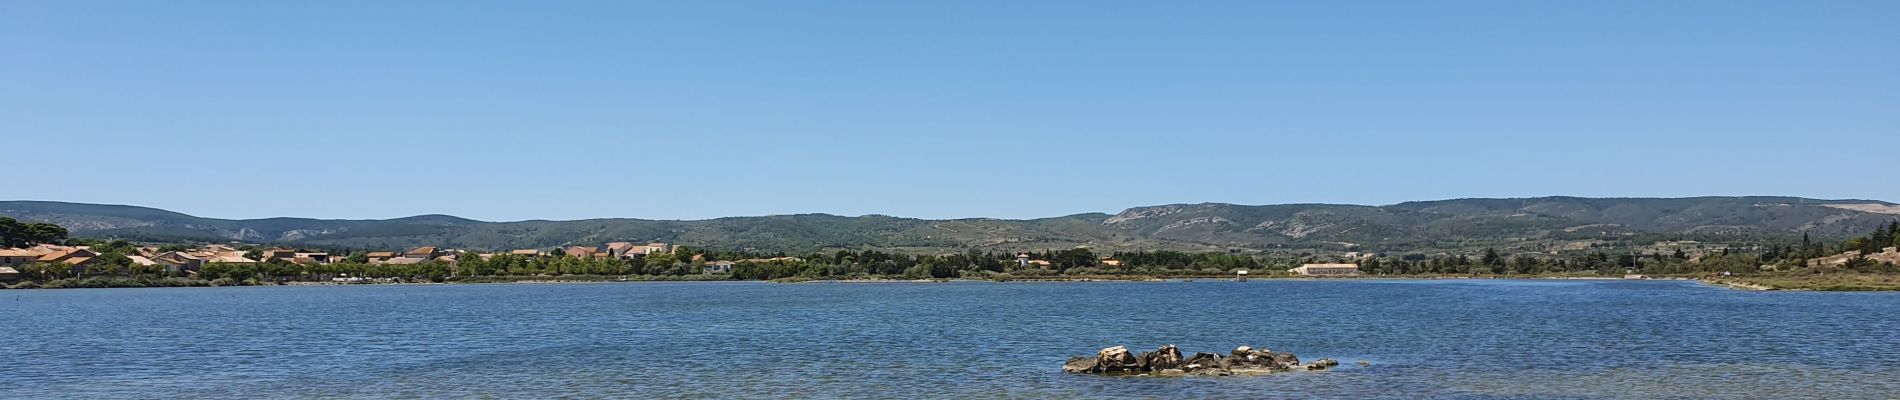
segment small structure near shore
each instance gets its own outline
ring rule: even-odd
[[[1073,373],[1174,376],[1196,375],[1209,376],[1258,375],[1295,370],[1322,370],[1337,366],[1339,362],[1329,359],[1321,359],[1309,364],[1301,364],[1298,358],[1290,352],[1275,352],[1265,348],[1256,349],[1249,346],[1240,346],[1225,356],[1201,352],[1186,357],[1173,345],[1166,345],[1152,352],[1131,353],[1123,345],[1101,349],[1095,356],[1072,357],[1063,366],[1063,371]]]

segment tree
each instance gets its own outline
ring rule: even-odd
[[[31,223],[26,226],[26,233],[27,241],[31,243],[53,243],[65,240],[68,238],[69,233],[67,229],[58,225],[50,223]]]
[[[68,239],[69,233],[67,229],[55,224],[42,222],[28,223],[21,223],[14,219],[6,217],[0,217],[0,245],[7,247],[22,247],[45,243],[58,243]]]
[[[1059,270],[1065,270],[1071,268],[1077,268],[1093,266],[1097,260],[1092,251],[1086,248],[1075,248],[1056,252],[1051,255],[1051,263]]]
[[[24,225],[12,218],[6,217],[0,217],[0,247],[23,247],[25,239],[23,235]]]

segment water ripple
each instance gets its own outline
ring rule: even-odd
[[[1352,398],[1900,398],[1900,293],[1763,293],[1717,290],[1685,282],[1426,281],[1268,281],[1264,282],[841,284],[688,283],[123,289],[8,291],[17,298],[0,307],[0,336],[8,340],[0,398],[177,398],[321,397],[326,398],[893,398],[1181,398],[1347,397]],[[1347,362],[1339,370],[1239,378],[1106,377],[1064,374],[1056,370],[1064,359],[1116,343],[1144,349],[1172,343],[1190,351],[1219,351],[1244,343]]]

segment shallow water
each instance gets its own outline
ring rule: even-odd
[[[376,398],[460,397],[929,398],[1262,397],[1351,398],[1900,398],[1900,293],[1743,292],[1678,281],[1268,281],[1245,282],[1083,283],[678,283],[29,290],[0,291],[0,398],[180,398],[341,397]],[[1062,360],[1119,343],[1140,351],[1171,343],[1187,351],[1221,352],[1245,344],[1343,361],[1339,370],[1252,377],[1103,377],[1060,373]]]

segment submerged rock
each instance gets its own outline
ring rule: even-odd
[[[1163,376],[1199,375],[1206,376],[1260,375],[1297,369],[1322,370],[1337,366],[1339,362],[1329,359],[1321,359],[1311,364],[1301,364],[1297,356],[1287,352],[1274,352],[1269,349],[1241,346],[1231,351],[1225,356],[1212,353],[1198,352],[1184,358],[1177,346],[1165,345],[1154,351],[1132,354],[1123,346],[1104,348],[1093,357],[1075,357],[1068,360],[1063,367],[1064,372],[1108,374],[1151,374]]]

